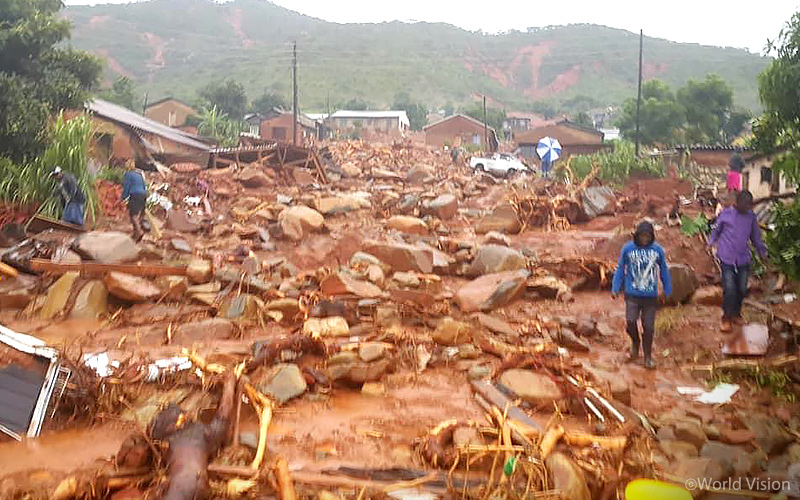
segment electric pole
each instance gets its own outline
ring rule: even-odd
[[[487,96],[483,95],[483,111],[484,133],[484,151],[487,151],[488,145],[488,135],[487,116],[486,101],[486,97]]]
[[[641,139],[640,134],[640,112],[642,92],[642,80],[643,58],[643,30],[640,30],[639,64],[638,79],[637,104],[636,107],[636,131],[635,154],[637,157],[639,156]]]
[[[297,146],[297,134],[298,112],[298,98],[297,75],[297,61],[296,42],[293,42],[293,72],[292,70],[293,77],[293,144]]]

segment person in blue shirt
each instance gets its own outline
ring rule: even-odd
[[[639,224],[634,232],[633,239],[622,248],[617,268],[613,277],[612,295],[615,299],[624,287],[626,310],[626,329],[632,341],[631,352],[631,359],[638,358],[641,343],[645,368],[654,369],[655,365],[652,356],[652,344],[654,334],[658,292],[658,276],[660,275],[666,297],[671,294],[671,280],[664,250],[655,240],[654,226],[645,220]],[[640,340],[638,321],[641,319],[643,333]]]
[[[130,218],[133,228],[133,237],[135,241],[140,241],[144,234],[144,213],[147,196],[147,189],[142,174],[135,169],[135,164],[133,160],[129,160],[126,164],[126,171],[124,175],[122,199],[127,200],[127,204]]]

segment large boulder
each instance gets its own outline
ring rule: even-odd
[[[393,229],[408,234],[427,235],[429,231],[427,224],[422,220],[418,218],[410,216],[398,215],[399,216],[394,216],[389,219],[386,224],[387,229]]]
[[[500,377],[499,382],[509,391],[517,397],[536,406],[552,405],[553,402],[557,402],[563,398],[563,393],[553,380],[545,374],[523,369],[511,369],[505,371]]]
[[[237,180],[246,188],[259,188],[271,186],[273,181],[262,169],[253,167],[247,167],[240,172],[237,176]]]
[[[157,298],[162,292],[156,285],[143,278],[119,272],[110,272],[104,277],[104,282],[110,294],[120,299],[131,302],[146,302]]]
[[[284,403],[303,394],[307,389],[307,385],[300,369],[294,364],[279,364],[270,368],[261,376],[255,381],[255,385],[261,392],[274,398],[280,403]]]
[[[514,207],[508,204],[504,204],[497,207],[493,210],[491,214],[484,216],[475,228],[476,233],[481,234],[485,234],[494,231],[504,234],[515,234],[519,233],[522,227]]]
[[[383,292],[379,287],[369,282],[358,280],[341,271],[340,273],[332,274],[325,278],[320,284],[320,289],[322,293],[329,296],[346,295],[355,295],[362,298],[373,298],[382,296]],[[380,267],[376,268],[380,271]]]
[[[304,206],[295,206],[284,209],[278,216],[278,223],[284,235],[288,238],[294,241],[301,241],[307,234],[320,231],[324,224],[324,219],[323,215],[311,208]]]
[[[714,459],[727,468],[729,467],[733,469],[735,474],[741,476],[745,476],[751,473],[754,468],[754,461],[750,454],[742,448],[714,441],[709,441],[704,445],[700,451],[700,456]]]
[[[202,342],[211,343],[216,340],[221,340],[233,338],[236,333],[236,327],[231,321],[221,318],[212,318],[196,322],[188,323],[178,326],[172,334],[173,342],[180,345],[190,345],[195,342]]]
[[[445,317],[432,334],[433,340],[440,344],[451,346],[455,346],[469,342],[472,340],[474,330],[471,324],[455,320],[449,317]]]
[[[601,215],[608,215],[613,214],[616,204],[616,197],[612,189],[606,186],[596,186],[585,189],[581,194],[581,205],[584,216],[588,219],[592,219]]]
[[[422,203],[422,213],[433,215],[443,220],[447,220],[453,218],[457,214],[458,208],[458,201],[455,195],[451,194],[443,194],[430,201]]]
[[[692,303],[701,305],[714,306],[722,306],[723,291],[720,286],[708,286],[697,289],[692,297]]]
[[[554,452],[546,458],[545,463],[549,472],[552,477],[552,487],[560,493],[560,498],[572,500],[591,500],[591,494],[589,489],[582,469],[578,466],[566,455],[560,452]]]
[[[96,261],[106,263],[118,263],[134,261],[139,257],[140,249],[136,243],[128,234],[120,232],[108,232],[92,231],[79,236],[75,241],[73,245],[75,250],[84,257]]]
[[[489,311],[493,309],[507,305],[524,294],[526,281],[529,275],[528,270],[517,270],[485,275],[461,287],[456,294],[456,300],[460,309],[465,312]]]
[[[351,257],[349,263],[350,267],[366,269],[373,265],[379,266],[384,273],[389,273],[392,268],[373,255],[360,251],[354,253]]]
[[[358,361],[354,362],[346,362],[329,366],[327,373],[331,380],[337,380],[359,385],[369,382],[378,382],[391,366],[391,359],[384,358],[370,363],[362,362]]]
[[[96,319],[107,314],[108,291],[104,283],[100,280],[92,280],[84,285],[78,294],[74,305],[69,316],[76,318],[83,318]]]
[[[49,288],[42,308],[40,314],[42,319],[52,319],[62,311],[67,304],[73,285],[79,274],[78,272],[68,272],[63,275]]]
[[[394,271],[415,271],[427,274],[432,273],[434,266],[434,252],[430,249],[401,243],[377,242],[368,242],[364,251],[374,256],[387,265]]]
[[[519,252],[511,248],[499,245],[491,244],[480,246],[474,259],[470,267],[466,273],[467,277],[474,278],[488,274],[522,269],[526,269],[527,265],[525,257]]]
[[[672,292],[670,297],[665,298],[666,302],[671,305],[676,305],[684,303],[692,297],[699,285],[699,281],[694,271],[685,264],[673,264],[668,265],[669,269],[672,287]]]

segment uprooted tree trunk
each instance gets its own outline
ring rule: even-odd
[[[233,410],[236,381],[235,374],[230,373],[225,380],[220,401],[215,415],[209,424],[205,424],[199,421],[191,422],[187,421],[187,415],[176,404],[171,404],[160,412],[152,421],[148,430],[149,438],[154,442],[160,442],[168,445],[163,458],[167,466],[168,482],[160,498],[164,500],[200,500],[208,497],[208,463],[219,451],[227,439]],[[122,447],[118,455],[118,460],[129,461],[133,449],[130,438]],[[139,442],[139,447],[143,446],[149,451],[148,444]],[[141,447],[136,453],[142,453]],[[147,461],[137,457],[142,462]]]

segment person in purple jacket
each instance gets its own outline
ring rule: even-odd
[[[722,269],[723,301],[723,314],[721,331],[730,332],[733,322],[740,324],[742,304],[747,292],[750,269],[750,247],[747,243],[751,242],[761,257],[766,263],[767,253],[756,216],[753,210],[753,195],[745,189],[737,194],[734,206],[724,209],[719,215],[708,239],[709,247],[716,247],[716,253]]]

